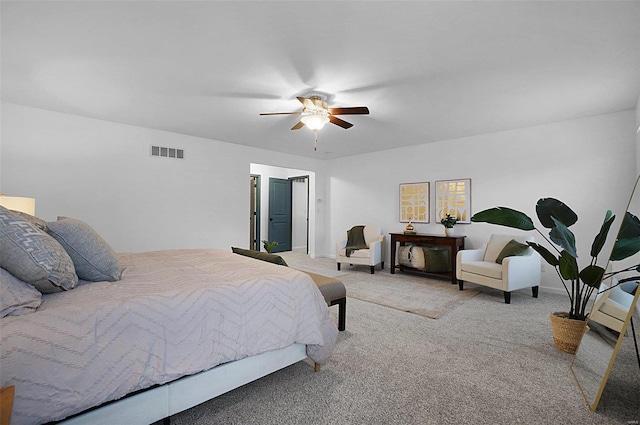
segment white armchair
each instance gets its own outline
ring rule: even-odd
[[[515,235],[505,235],[493,234],[488,242],[479,249],[458,251],[456,262],[456,274],[460,290],[463,290],[463,282],[465,281],[489,287],[503,291],[505,303],[510,304],[512,291],[531,287],[534,299],[538,297],[538,290],[541,280],[541,259],[538,253],[530,247],[519,256],[506,256],[499,265],[496,260],[503,250],[512,239],[523,244],[528,241],[533,242],[535,238]]]
[[[363,230],[365,242],[368,247],[367,249],[359,249],[352,252],[350,256],[346,256],[346,250],[347,238],[336,243],[336,257],[337,269],[340,270],[342,262],[352,265],[366,265],[370,266],[370,272],[374,275],[375,266],[381,264],[381,270],[384,269],[385,236],[381,234],[380,226],[366,225]]]

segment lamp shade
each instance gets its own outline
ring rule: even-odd
[[[320,130],[325,124],[329,122],[329,118],[326,116],[318,114],[310,114],[312,115],[302,116],[301,120],[309,129],[314,130]]]
[[[11,210],[23,212],[31,215],[35,215],[35,199],[33,198],[8,196],[4,195],[0,195],[0,205],[6,208]]]

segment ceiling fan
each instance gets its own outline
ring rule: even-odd
[[[297,130],[306,126],[315,132],[316,136],[316,146],[313,150],[317,150],[317,131],[321,129],[326,123],[330,122],[343,128],[348,129],[354,125],[335,116],[337,115],[360,114],[369,114],[369,110],[366,106],[358,107],[345,107],[329,108],[326,101],[326,96],[318,94],[311,94],[308,98],[302,97],[296,97],[302,105],[302,110],[295,112],[262,113],[259,115],[302,115],[300,121],[293,126],[290,130]]]

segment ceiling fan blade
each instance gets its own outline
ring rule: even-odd
[[[361,106],[363,107],[357,107],[329,108],[329,113],[333,115],[352,114],[369,114],[369,109],[365,106]]]
[[[302,113],[300,112],[278,112],[274,113],[260,113],[259,115],[263,116],[270,115],[298,115]]]
[[[345,129],[347,129],[353,126],[354,125],[343,120],[332,115],[330,115],[329,118],[330,122],[339,126]]]
[[[298,122],[298,123],[291,128],[291,130],[297,130],[303,127],[304,127],[305,124],[301,121]]]

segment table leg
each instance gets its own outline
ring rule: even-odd
[[[456,264],[457,248],[454,244],[454,246],[450,246],[450,256],[451,278],[451,283],[454,285],[458,283],[457,281],[456,274]]]
[[[390,272],[391,274],[395,274],[396,259],[396,242],[395,242],[392,237],[391,246],[391,259]]]

